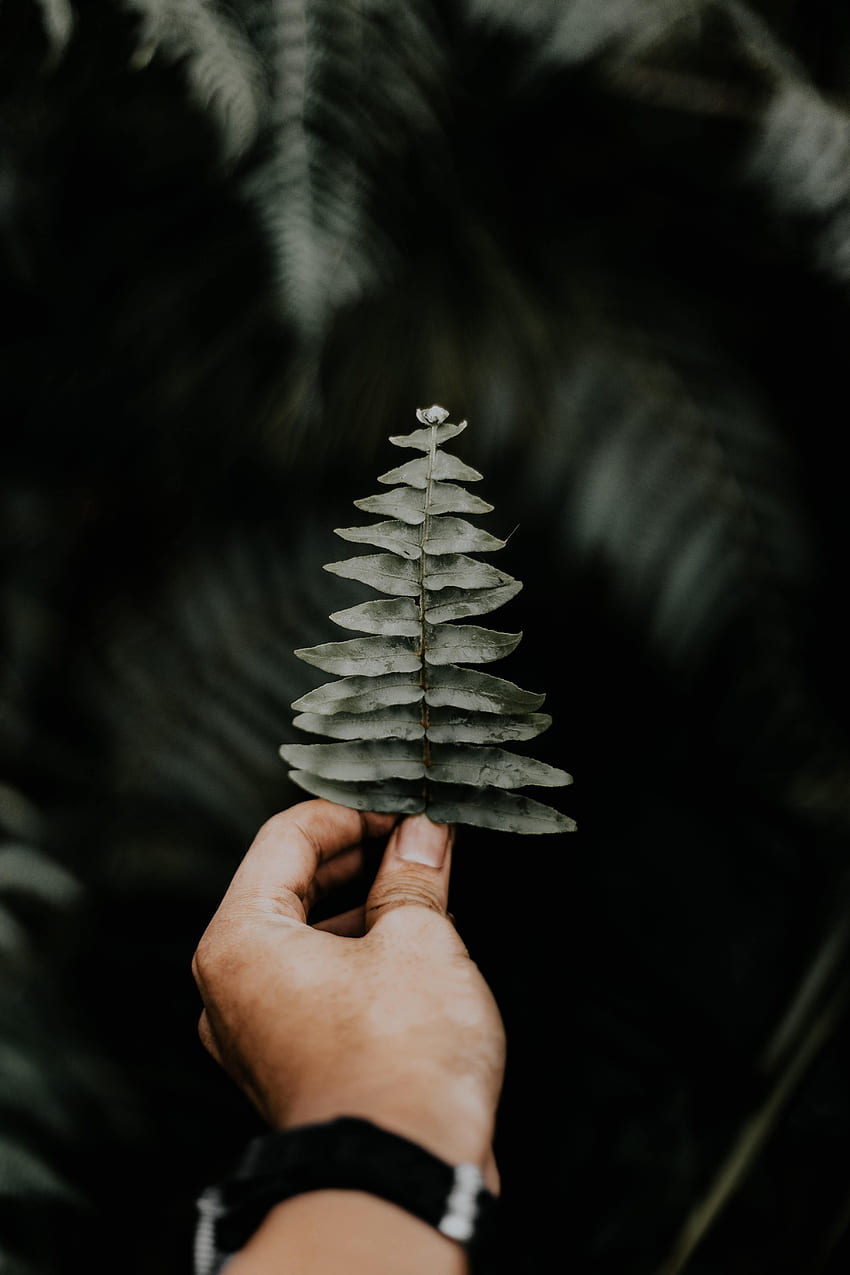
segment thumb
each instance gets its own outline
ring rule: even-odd
[[[411,905],[425,907],[442,915],[447,913],[452,846],[454,839],[454,825],[434,824],[425,814],[405,818],[394,830],[388,841],[383,858],[368,895],[365,907],[365,929],[370,930],[382,916],[397,908]]]

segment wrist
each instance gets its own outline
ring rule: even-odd
[[[481,1169],[490,1190],[498,1194],[499,1181],[492,1150],[495,1114],[482,1098],[476,1085],[454,1079],[450,1085],[439,1077],[428,1084],[395,1084],[391,1086],[360,1084],[333,1089],[316,1090],[300,1094],[274,1122],[275,1129],[286,1130],[348,1116],[360,1117],[420,1145],[449,1164],[471,1163]]]
[[[226,1180],[205,1190],[198,1200],[199,1217],[195,1239],[195,1275],[217,1275],[230,1254],[241,1251],[276,1206],[308,1194],[335,1200],[339,1192],[376,1197],[430,1227],[433,1232],[475,1254],[491,1249],[495,1238],[494,1192],[488,1190],[481,1171],[469,1163],[449,1164],[419,1144],[360,1117],[343,1117],[253,1138]],[[401,1229],[413,1232],[408,1221]],[[396,1215],[380,1210],[388,1218]]]

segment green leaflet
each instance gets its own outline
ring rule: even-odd
[[[325,564],[324,569],[337,575],[364,583],[378,590],[395,595],[418,597],[421,590],[419,564],[392,554],[378,554]]]
[[[513,578],[491,566],[463,554],[445,553],[438,556],[425,555],[424,581],[419,563],[391,554],[368,555],[325,565],[324,569],[335,574],[361,582],[388,593],[404,596],[419,596],[423,586],[428,590],[438,592],[448,587],[473,590],[482,590],[500,587],[513,583]]]
[[[389,492],[354,501],[354,506],[368,513],[387,515],[393,519],[401,520],[414,526],[421,526],[425,520],[425,505],[423,493],[411,488],[398,488]]]
[[[512,580],[511,582],[494,588],[468,589],[448,587],[432,594],[426,590],[425,599],[426,603],[425,618],[429,623],[437,623],[477,615],[485,614],[496,609],[520,592],[522,585],[520,581]]]
[[[347,541],[369,544],[392,551],[402,557],[415,560],[420,558],[423,550],[429,555],[448,553],[492,552],[504,547],[505,542],[464,520],[449,514],[430,521],[428,538],[422,544],[417,525],[398,519],[392,519],[368,525],[334,529],[336,534]]]
[[[576,826],[573,820],[550,807],[521,794],[491,789],[481,790],[439,784],[433,786],[428,805],[429,816],[437,823],[463,823],[515,833],[536,834],[573,831]],[[407,783],[386,781],[383,785],[328,780],[305,772],[290,772],[290,778],[307,792],[355,809],[405,815],[421,813],[427,806],[420,783],[413,781]]]
[[[412,598],[398,598],[391,600],[377,600],[332,613],[329,618],[335,623],[345,628],[367,633],[414,637],[418,637],[421,632],[421,621],[418,607]]]
[[[429,706],[454,706],[486,713],[521,714],[534,712],[545,700],[544,694],[525,691],[507,680],[474,670],[448,667],[440,670],[439,683],[425,688],[405,674],[394,674],[372,677],[355,675],[322,685],[308,692],[292,704],[293,709],[326,715],[341,712],[362,712],[392,705],[416,703],[424,699]]]
[[[370,544],[380,548],[388,549],[404,558],[418,560],[422,553],[421,539],[415,525],[397,519],[393,519],[363,527],[336,528],[334,533],[347,541]]]
[[[357,809],[411,814],[424,811],[437,822],[465,823],[512,832],[533,834],[571,831],[576,825],[569,817],[514,790],[528,786],[560,787],[573,782],[567,771],[497,745],[531,740],[549,727],[552,718],[537,711],[546,697],[465,665],[485,664],[511,654],[523,636],[456,621],[490,612],[517,595],[522,582],[471,555],[497,551],[506,543],[457,515],[489,513],[493,507],[460,484],[480,481],[483,475],[441,447],[466,429],[466,422],[450,423],[446,410],[436,405],[416,412],[421,428],[389,439],[393,445],[423,453],[378,477],[391,490],[354,501],[355,507],[383,519],[368,525],[336,529],[340,538],[386,551],[326,564],[328,572],[360,582],[386,596],[332,613],[333,623],[368,636],[296,650],[296,656],[338,678],[306,693],[292,705],[297,729],[329,738],[334,742],[280,746],[293,781],[307,792]]]
[[[329,779],[364,781],[379,779],[424,779],[425,766],[419,741],[389,740],[380,739],[375,741],[362,741],[325,744],[293,744],[281,746],[281,754],[290,765]]]
[[[424,490],[433,484],[446,481],[457,482],[479,481],[484,477],[478,471],[466,465],[455,456],[448,453],[437,451],[433,456],[429,455],[409,462],[378,477],[377,481],[387,485],[404,484]]]
[[[479,790],[447,785],[436,785],[428,806],[429,817],[438,823],[464,823],[516,833],[537,834],[574,831],[576,827],[574,820],[552,808],[523,795],[494,789]]]
[[[425,565],[424,586],[427,591],[440,591],[448,587],[472,590],[495,588],[511,583],[513,578],[487,563],[481,562],[466,555],[451,553],[445,553],[438,556],[425,555]]]
[[[443,413],[442,419],[435,418],[432,422],[428,417],[428,412],[435,409],[427,409],[421,414],[417,413],[418,418],[428,422],[426,427],[405,435],[390,436],[389,441],[398,447],[413,448],[426,452],[430,451],[433,442],[438,448],[451,439],[456,437],[467,428],[467,422],[451,423],[443,423],[448,414],[442,408],[438,411]]]
[[[425,731],[421,702],[408,705],[395,705],[357,713],[340,712],[330,715],[303,713],[293,719],[293,724],[300,729],[317,734],[323,734],[336,739],[363,740],[398,738],[406,740],[423,738]]]
[[[454,708],[448,709],[435,708],[428,712],[428,737],[434,743],[478,743],[487,744],[528,740],[541,733],[551,725],[551,718],[548,714],[534,713],[519,715],[475,712],[465,713]]]
[[[500,748],[437,744],[430,749],[430,759],[426,761],[418,737],[406,739],[395,738],[361,739],[326,744],[282,745],[281,754],[291,766],[332,779],[367,781],[374,778],[428,779],[435,782],[511,788],[529,785],[561,786],[572,781],[566,773],[537,759],[523,757]]]
[[[391,674],[371,677],[360,675],[349,676],[334,682],[324,684],[306,693],[290,705],[293,709],[315,713],[332,714],[338,712],[360,712],[383,706],[418,702],[424,698],[425,693],[422,687],[405,674]]]
[[[339,739],[422,739],[427,729],[429,739],[434,743],[480,743],[491,744],[525,740],[535,737],[551,725],[551,719],[547,714],[533,713],[518,715],[462,711],[455,708],[429,708],[424,712],[420,701],[411,704],[393,705],[362,712],[302,713],[294,718],[293,724],[302,730]]]
[[[290,779],[311,794],[359,810],[382,813],[416,814],[425,811],[426,799],[421,783],[412,783],[405,786],[395,781],[386,781],[382,784],[336,781],[298,770],[289,772]]]
[[[384,493],[353,501],[354,505],[365,512],[385,515],[418,525],[425,521],[426,513],[425,505],[426,491],[414,488],[401,487]],[[481,498],[454,484],[448,483],[435,483],[430,490],[429,517],[451,513],[482,514],[491,512],[493,507]]]
[[[565,772],[539,760],[518,755],[504,749],[489,747],[466,747],[459,745],[438,744],[432,747],[429,777],[435,781],[475,786],[492,785],[499,788],[512,788],[530,785],[562,786],[571,782],[571,777]]]
[[[296,650],[295,654],[304,661],[327,672],[336,673],[342,676],[355,675],[376,676],[387,673],[420,673],[422,662],[413,640],[379,636],[325,644]]]
[[[424,626],[424,654],[426,662],[431,665],[448,665],[458,663],[481,663],[493,661],[509,654],[517,647],[522,637],[521,633],[505,633],[470,625],[443,624],[432,626],[426,622]]]
[[[433,555],[450,552],[459,553],[493,552],[504,547],[505,542],[464,520],[450,515],[444,515],[438,518],[432,518],[429,524],[429,533],[424,542],[423,548],[427,554]]]
[[[430,489],[430,496],[428,508],[430,517],[454,513],[481,514],[491,512],[494,507],[481,498],[452,483],[446,482],[436,482]]]
[[[508,681],[477,670],[449,667],[440,670],[439,679],[425,690],[425,699],[430,706],[455,706],[466,709],[500,713],[531,713],[543,704],[546,695],[526,691]]]

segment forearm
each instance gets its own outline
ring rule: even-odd
[[[295,1196],[276,1206],[243,1250],[227,1265],[227,1275],[321,1275],[442,1275],[467,1275],[469,1269],[464,1248],[421,1220],[383,1199],[357,1191],[321,1190]]]

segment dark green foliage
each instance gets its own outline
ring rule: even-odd
[[[260,822],[304,793],[282,777],[277,745],[300,736],[289,705],[330,724],[329,703],[311,701],[317,674],[292,649],[325,642],[334,606],[376,619],[351,582],[322,571],[336,510],[379,471],[381,450],[414,401],[465,404],[464,458],[486,475],[487,495],[523,532],[522,642],[509,657],[514,681],[547,690],[546,757],[563,766],[580,751],[583,777],[570,801],[583,833],[558,854],[549,840],[501,834],[495,856],[489,830],[467,826],[452,874],[453,912],[507,1019],[511,1058],[498,1129],[505,1245],[485,1275],[537,1275],[556,1253],[585,1275],[682,1268],[685,1275],[845,1275],[850,1265],[846,1172],[850,1152],[847,877],[850,824],[846,352],[850,338],[850,7],[835,0],[775,4],[760,0],[368,0],[18,0],[0,5],[0,279],[10,331],[2,350],[4,457],[0,501],[0,803],[4,978],[0,982],[0,1268],[13,1274],[186,1275],[194,1194],[256,1128],[239,1095],[198,1047],[190,951]],[[375,678],[359,674],[334,681],[333,742],[364,738]],[[432,706],[456,730],[474,730],[485,671],[459,665],[449,703]],[[383,707],[405,732],[417,715],[406,672],[385,675]],[[540,697],[495,678],[505,730],[541,711]],[[96,1205],[76,1214],[37,1182],[68,1182]],[[405,522],[384,491],[360,511],[384,523]],[[13,793],[39,816],[31,832],[8,818]],[[386,527],[364,555],[395,555]],[[447,585],[445,606],[481,600]],[[383,596],[409,624],[409,596]],[[768,1110],[768,1138],[752,1138],[753,1120]]]
[[[301,659],[344,680],[320,686],[295,702],[297,727],[346,742],[314,745],[283,744],[280,755],[293,767],[289,777],[308,792],[358,809],[411,814],[425,812],[436,822],[473,824],[519,834],[573,831],[574,821],[551,807],[510,790],[530,785],[561,786],[573,781],[565,771],[491,745],[533,738],[552,723],[548,715],[522,708],[538,708],[544,700],[496,677],[459,666],[492,662],[513,651],[523,636],[456,622],[494,610],[522,588],[514,578],[467,554],[499,550],[505,543],[457,515],[489,513],[493,507],[458,484],[479,481],[482,475],[442,447],[466,428],[466,422],[451,424],[446,410],[436,405],[416,412],[422,428],[389,441],[424,454],[378,477],[391,491],[354,502],[359,509],[393,516],[389,521],[335,530],[341,538],[385,548],[390,552],[326,564],[326,570],[398,597],[362,604],[331,615],[336,624],[371,636],[296,650]]]

